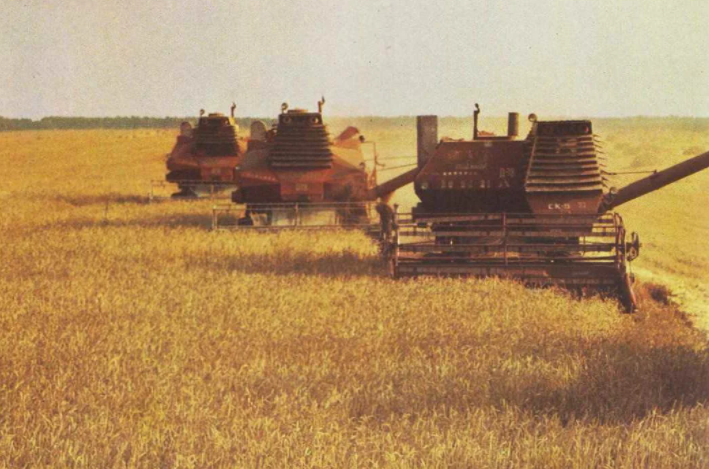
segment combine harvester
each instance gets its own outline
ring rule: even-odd
[[[197,125],[194,129],[189,122],[183,122],[180,127],[180,134],[166,162],[168,172],[165,181],[152,181],[150,200],[155,199],[155,189],[166,184],[177,184],[179,190],[170,197],[182,199],[188,198],[213,197],[234,188],[234,169],[251,146],[249,141],[238,137],[238,126],[234,120],[235,103],[231,108],[231,115],[227,117],[220,113],[211,113],[205,116],[202,110]]]
[[[368,198],[384,197],[412,181],[420,203],[409,213],[398,213],[397,209],[385,211],[381,220],[385,251],[393,277],[407,277],[423,275],[460,275],[510,277],[534,285],[557,285],[572,288],[612,291],[618,294],[627,311],[632,312],[636,306],[629,263],[639,255],[640,243],[637,234],[628,235],[620,215],[612,211],[615,207],[709,167],[709,151],[617,190],[609,185],[602,152],[589,120],[539,121],[531,114],[532,127],[526,139],[518,140],[518,113],[509,113],[507,136],[497,137],[478,131],[479,108],[475,105],[473,141],[438,140],[437,116],[418,116],[417,121],[418,166],[399,177],[371,190]]]
[[[289,109],[286,103],[282,104],[277,126],[266,134],[252,127],[248,151],[235,167],[232,200],[236,205],[214,206],[212,228],[227,227],[258,229],[351,227],[379,231],[375,210],[376,195],[374,197],[378,164],[375,144],[365,140],[357,128],[349,126],[332,141],[323,120],[322,110],[325,98],[318,102],[318,112],[311,112],[301,109]],[[366,158],[361,147],[366,143],[371,143],[373,148],[372,158]]]

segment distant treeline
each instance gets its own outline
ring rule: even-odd
[[[138,116],[120,117],[63,117],[55,116],[45,117],[39,120],[6,118],[0,116],[0,131],[68,129],[127,129],[150,128],[178,128],[181,122],[187,121],[195,125],[197,117],[142,117]],[[704,132],[709,131],[709,118],[675,117],[648,117],[641,116],[622,118],[590,118],[594,123],[604,127],[630,128],[639,127],[650,127]],[[338,115],[327,118],[328,126],[336,128],[348,125],[352,125],[362,128],[387,128],[396,127],[413,128],[415,124],[415,117],[411,116],[386,117],[374,116],[342,117]],[[469,117],[441,117],[441,125],[468,125],[473,120]],[[256,118],[237,118],[237,122],[242,129],[247,129]],[[275,119],[258,118],[269,126],[274,123]],[[494,121],[504,119],[490,116],[486,118]],[[553,117],[546,117],[547,120],[558,119]]]
[[[6,118],[0,116],[0,131],[31,130],[72,129],[127,129],[150,128],[178,128],[181,122],[187,121],[195,125],[197,117],[142,117],[138,116],[122,117],[63,117],[55,116],[45,117],[39,120]],[[250,118],[238,118],[237,122],[240,127],[248,127],[254,119]],[[263,119],[269,126],[273,119]]]

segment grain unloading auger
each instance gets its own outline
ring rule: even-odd
[[[573,288],[613,291],[618,294],[627,310],[632,312],[636,306],[629,263],[639,255],[640,242],[637,234],[628,235],[620,215],[611,211],[615,207],[709,167],[708,152],[616,190],[609,185],[603,152],[588,120],[539,121],[531,114],[532,127],[526,139],[517,140],[518,114],[509,113],[507,135],[500,137],[484,135],[477,128],[479,110],[476,105],[473,141],[438,140],[437,116],[418,116],[417,121],[418,168],[372,190],[376,194],[390,192],[413,181],[420,203],[409,213],[381,209],[384,244],[393,276],[446,275],[494,276],[515,278],[532,285],[557,285]]]

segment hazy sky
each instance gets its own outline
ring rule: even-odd
[[[477,100],[487,113],[501,115],[511,109],[526,114],[579,116],[674,115],[709,116],[709,0],[431,0],[425,1],[403,0],[258,0],[172,1],[142,0],[0,0],[0,116],[36,118],[49,115],[195,115],[199,109],[227,112],[232,99],[237,102],[239,115],[275,116],[284,100],[295,106],[313,108],[322,93],[327,99],[326,112],[333,114],[411,114],[468,115]]]

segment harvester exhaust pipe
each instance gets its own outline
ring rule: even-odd
[[[513,112],[508,112],[508,130],[507,134],[509,138],[513,138],[519,136],[519,113]]]
[[[417,116],[417,166],[414,168],[384,183],[378,185],[368,191],[368,198],[373,199],[380,198],[386,202],[393,193],[400,188],[413,182],[420,170],[434,153],[438,143],[438,120],[436,115],[425,115],[423,116]]]
[[[634,182],[620,189],[606,201],[601,208],[601,212],[609,210],[656,190],[709,167],[709,152],[704,153],[666,169]]]
[[[417,158],[418,168],[422,168],[428,160],[434,153],[438,142],[438,120],[436,115],[426,115],[424,116],[417,116]]]

